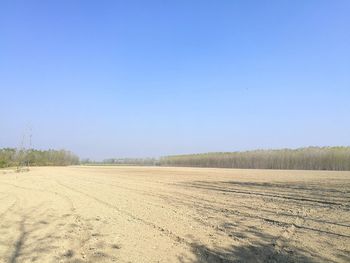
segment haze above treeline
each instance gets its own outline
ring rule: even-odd
[[[294,149],[283,149],[261,150],[234,152],[220,152],[192,154],[165,156],[158,158],[112,158],[101,161],[95,161],[88,159],[81,159],[76,155],[69,151],[63,150],[46,150],[24,149],[6,148],[0,149],[0,168],[19,166],[56,166],[79,165],[128,165],[161,166],[194,167],[233,168],[258,169],[270,169],[325,170],[350,170],[350,147],[310,147]]]

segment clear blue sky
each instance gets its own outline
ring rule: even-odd
[[[99,159],[110,157],[137,157],[213,151],[231,151],[264,148],[296,147],[314,145],[350,145],[350,1],[301,0],[297,1],[204,1],[26,1],[2,0],[0,4],[0,147],[18,147],[23,132],[29,124],[33,131],[33,147],[42,149],[51,148],[66,148],[84,157]]]

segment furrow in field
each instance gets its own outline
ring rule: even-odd
[[[87,197],[101,204],[119,212],[120,213],[153,229],[165,234],[174,241],[184,244],[190,247],[192,246],[192,242],[183,237],[176,234],[172,231],[156,224],[152,222],[148,221],[141,217],[139,217],[134,214],[109,203],[94,196],[85,192],[75,189],[72,187],[68,186],[57,180],[57,183],[63,187]],[[204,248],[198,248],[198,252],[205,254],[222,262],[234,262],[223,257],[219,254],[209,250]]]
[[[270,223],[274,223],[280,225],[289,225],[294,223],[283,221],[280,219],[275,219],[284,216],[290,216],[294,218],[301,218],[301,216],[289,213],[278,213],[258,207],[248,206],[244,206],[241,204],[234,204],[235,210],[229,210],[226,208],[231,206],[231,204],[226,202],[220,202],[217,200],[212,200],[206,199],[202,196],[199,197],[197,196],[182,193],[178,191],[167,191],[167,194],[155,194],[149,190],[149,191],[112,184],[107,184],[93,180],[84,180],[95,184],[104,185],[110,187],[116,187],[125,190],[144,195],[160,198],[171,204],[175,203],[170,201],[177,199],[178,200],[177,196],[187,197],[180,200],[189,200],[186,205],[186,206],[190,208],[194,206],[192,202],[199,202],[203,203],[206,202],[207,204],[202,211],[206,212],[213,209],[213,206],[220,209],[215,209],[215,213],[226,212],[224,211],[234,213],[243,217],[258,218],[266,222]],[[307,221],[312,221],[321,224],[329,225],[333,225],[333,224],[348,228],[349,225],[324,221],[325,220],[319,220],[307,217],[308,216],[303,215],[303,219]],[[347,237],[348,235],[341,234],[323,230],[319,228],[312,227],[308,227],[309,230]],[[208,223],[199,217],[196,217],[189,214],[185,216],[189,216],[207,226],[213,227],[213,225]],[[265,213],[271,216],[269,217],[265,217],[254,215],[254,211],[257,211]],[[185,202],[177,202],[177,206],[178,204],[185,205]],[[163,206],[159,204],[156,205],[153,201],[152,206]],[[302,228],[300,225],[294,225],[298,228]],[[286,204],[286,206],[290,207],[290,204]],[[160,190],[158,186],[158,192]],[[148,201],[147,204],[151,204]],[[144,199],[141,201],[145,202]],[[226,217],[226,215],[221,217]],[[197,204],[198,209],[198,203]]]

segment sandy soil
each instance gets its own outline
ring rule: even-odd
[[[350,262],[350,172],[329,172],[213,169],[135,167],[59,167],[53,168],[32,168],[29,172],[17,173],[0,170],[0,262],[207,262]]]

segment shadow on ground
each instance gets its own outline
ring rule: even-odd
[[[203,245],[197,243],[193,243],[191,248],[192,252],[195,256],[195,259],[191,261],[194,263],[202,263],[206,262],[211,263],[225,263],[234,262],[241,263],[248,262],[246,263],[254,262],[258,263],[273,262],[281,262],[288,263],[301,262],[308,263],[331,262],[326,259],[312,257],[312,258],[302,251],[279,251],[272,246],[268,245],[249,245],[238,247],[232,247],[224,249],[222,248],[209,248]],[[187,262],[183,257],[179,257],[179,262]]]
[[[195,260],[183,256],[179,257],[179,262],[259,262],[283,262],[287,263],[298,262],[350,262],[350,257],[344,249],[332,243],[337,240],[344,245],[350,236],[348,230],[349,224],[340,220],[340,212],[344,219],[348,212],[350,198],[349,192],[344,185],[331,184],[327,185],[316,185],[303,182],[279,183],[220,181],[215,182],[201,181],[183,182],[178,185],[194,190],[212,192],[213,196],[219,194],[225,195],[226,203],[221,204],[224,208],[218,207],[214,201],[208,200],[194,199],[188,203],[182,200],[171,197],[170,199],[174,204],[195,207],[197,211],[198,222],[211,226],[219,225],[215,228],[219,234],[227,235],[233,239],[230,247],[208,246],[194,240],[190,245]],[[320,214],[308,215],[303,215],[293,212],[306,208],[319,208]],[[323,215],[324,211],[339,215],[337,218],[332,217],[332,221],[324,219]],[[234,201],[236,196],[243,200],[249,200],[244,203],[237,201],[229,202],[230,198]],[[264,225],[258,228],[254,227],[252,221]],[[268,203],[277,209],[273,209],[263,206]],[[260,206],[254,205],[254,200],[260,200]],[[288,210],[282,211],[278,208],[280,204]],[[310,239],[309,243],[303,243],[303,237]],[[275,234],[270,233],[268,229],[275,229]],[[299,235],[298,239],[294,239],[292,235]],[[327,249],[326,253],[317,249]]]
[[[336,262],[328,258],[324,258],[317,253],[317,251],[312,251],[309,249],[302,249],[291,244],[288,239],[281,236],[278,237],[263,233],[254,227],[251,227],[236,233],[232,236],[233,244],[228,247],[211,247],[204,245],[199,242],[195,241],[190,244],[191,251],[194,258],[189,259],[185,257],[181,256],[178,258],[179,262],[208,263],[230,263],[234,262],[239,263],[274,263],[293,263],[300,262],[307,263]],[[258,238],[253,241],[245,239],[245,236],[251,234]],[[238,240],[240,242],[233,242]]]
[[[42,204],[29,210],[23,211],[19,209],[11,208],[0,216],[0,251],[7,251],[1,255],[3,262],[13,263],[26,262],[99,262],[101,261],[108,262],[116,261],[114,257],[106,253],[106,245],[103,241],[104,237],[96,233],[90,222],[96,219],[84,219],[74,214],[74,212],[60,215],[55,214],[55,210],[46,210],[40,209],[46,205]]]

